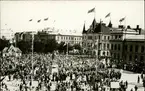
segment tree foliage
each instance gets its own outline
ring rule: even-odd
[[[1,51],[6,47],[9,45],[9,41],[5,39],[0,39],[0,51]]]
[[[34,41],[33,47],[34,49],[33,48],[34,52],[40,53],[43,53],[52,52],[57,49],[58,44],[57,43],[54,39],[49,39],[46,41]],[[21,41],[17,43],[17,47],[21,48],[20,49],[23,53],[27,53],[32,51],[32,41]]]

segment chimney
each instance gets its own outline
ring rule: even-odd
[[[103,22],[102,25],[106,26],[105,22],[104,24]]]
[[[139,29],[139,25],[137,25],[136,29]]]
[[[108,25],[108,27],[112,28],[112,25],[111,20]]]
[[[141,33],[141,29],[139,29],[139,36]]]
[[[124,26],[123,25],[119,25],[118,28],[124,28]]]
[[[131,29],[130,24],[129,26],[128,24],[127,29]]]

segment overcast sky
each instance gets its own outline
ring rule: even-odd
[[[88,11],[89,10],[95,7],[96,12],[95,15],[96,21],[99,22],[101,18],[101,20],[107,24],[109,23],[110,18],[105,18],[106,15],[110,12],[111,12],[111,20],[113,24],[114,27],[118,26],[119,22],[120,19],[126,16],[126,21],[122,22],[122,24],[129,25],[132,27],[136,27],[136,25],[140,25],[141,28],[144,28],[144,1],[139,1],[135,0],[131,1],[116,1],[112,0],[108,1],[88,1],[84,0],[86,1],[1,1],[1,6],[0,4],[1,12],[1,29],[7,29],[11,28],[14,32],[19,31],[37,30],[46,27],[55,27],[56,29],[71,30],[76,30],[79,32],[81,32],[83,28],[84,22],[84,20],[86,24],[86,28],[88,28],[92,21],[94,17],[94,13],[87,13]],[[37,20],[42,19],[49,17],[48,21],[42,21],[39,23],[37,23]],[[30,19],[33,19],[33,22],[29,22]]]

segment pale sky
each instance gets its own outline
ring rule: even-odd
[[[95,17],[97,22],[101,20],[108,25],[110,18],[105,18],[105,17],[110,11],[111,15],[111,20],[113,24],[113,27],[117,27],[120,19],[126,16],[126,18],[124,22],[122,22],[122,24],[129,25],[134,28],[136,25],[140,25],[141,28],[144,28],[144,1],[132,0],[134,1],[116,1],[112,0],[106,1],[89,1],[83,0],[85,1],[0,1],[1,17],[1,29],[10,29],[10,28],[15,32],[22,31],[37,30],[46,27],[55,27],[55,29],[72,30],[76,30],[76,31],[81,33],[85,20],[86,28],[88,28],[90,24],[91,24],[94,17],[94,13],[87,13],[88,11],[89,10],[95,7],[95,12],[96,10]],[[45,18],[46,18],[49,17],[48,21],[44,21],[44,17]],[[39,23],[37,23],[37,19],[38,21],[39,19],[43,20]],[[30,19],[33,19],[33,22],[29,22]]]

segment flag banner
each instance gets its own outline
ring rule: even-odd
[[[42,20],[41,19],[37,21],[38,23]]]
[[[49,18],[45,18],[44,21],[47,21],[48,19]]]
[[[89,9],[88,13],[94,12],[95,10],[95,8],[94,8],[90,10]]]
[[[32,19],[28,20],[31,21],[32,21]]]
[[[106,18],[110,16],[110,13],[109,13],[104,17]]]
[[[118,21],[121,22],[125,20],[125,16],[124,18],[122,18]]]

